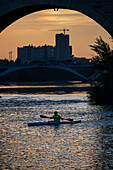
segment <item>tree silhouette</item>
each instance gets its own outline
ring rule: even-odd
[[[91,49],[92,50],[96,52],[96,54],[97,55],[93,56],[92,61],[94,62],[94,66],[96,66],[100,71],[104,71],[101,77],[96,81],[92,84],[92,89],[88,92],[89,96],[88,97],[97,104],[109,104],[113,103],[113,51],[110,47],[108,43],[104,42],[104,41],[101,36],[98,39],[97,37],[94,45],[90,45]]]

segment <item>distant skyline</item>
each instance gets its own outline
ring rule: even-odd
[[[40,46],[47,44],[48,45],[54,45],[55,43],[55,34],[59,33],[63,33],[60,31],[49,31],[51,30],[62,29],[64,28],[69,29],[69,32],[65,32],[70,35],[70,45],[72,45],[73,53],[74,56],[78,57],[82,57],[91,58],[94,53],[90,49],[89,45],[94,44],[95,39],[100,36],[107,42],[112,46],[112,42],[111,42],[109,33],[105,30],[97,23],[90,18],[79,12],[70,10],[60,9],[58,10],[60,11],[55,11],[52,9],[48,10],[45,10],[33,13],[21,18],[12,24],[8,27],[1,33],[0,34],[0,59],[4,59],[5,58],[9,59],[9,54],[8,56],[9,51],[13,51],[13,60],[15,60],[17,56],[17,47],[22,47],[27,45]]]

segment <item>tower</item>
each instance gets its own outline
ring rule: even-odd
[[[59,61],[63,61],[67,60],[68,53],[69,49],[69,35],[66,35],[62,33],[60,34],[56,34],[56,60]]]

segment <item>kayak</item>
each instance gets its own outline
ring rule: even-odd
[[[28,126],[36,126],[49,125],[54,125],[67,124],[72,124],[81,123],[81,120],[77,120],[79,121],[66,121],[58,122],[52,121],[42,122],[38,122],[28,123]]]

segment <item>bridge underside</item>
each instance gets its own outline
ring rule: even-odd
[[[89,0],[32,0],[34,1],[28,0],[0,0],[0,32],[1,32],[12,23],[22,17],[28,14],[38,11],[46,9],[58,8],[75,10],[80,12],[86,15],[94,20],[98,23],[107,31],[113,36],[113,0],[93,0],[95,1]]]
[[[48,9],[57,8],[56,6],[50,5],[34,5],[36,6],[31,6],[23,7],[20,9],[21,8],[17,9],[16,9],[7,13],[1,17],[0,18],[0,22],[3,24],[0,24],[0,31],[1,33],[3,29],[4,31],[4,29],[15,21],[23,17],[24,16],[34,12],[43,10]]]
[[[52,68],[28,68],[26,69],[16,70],[8,73],[5,75],[0,77],[0,82],[34,82],[51,81],[84,81],[84,79],[68,71],[63,70],[55,68],[54,69]]]

